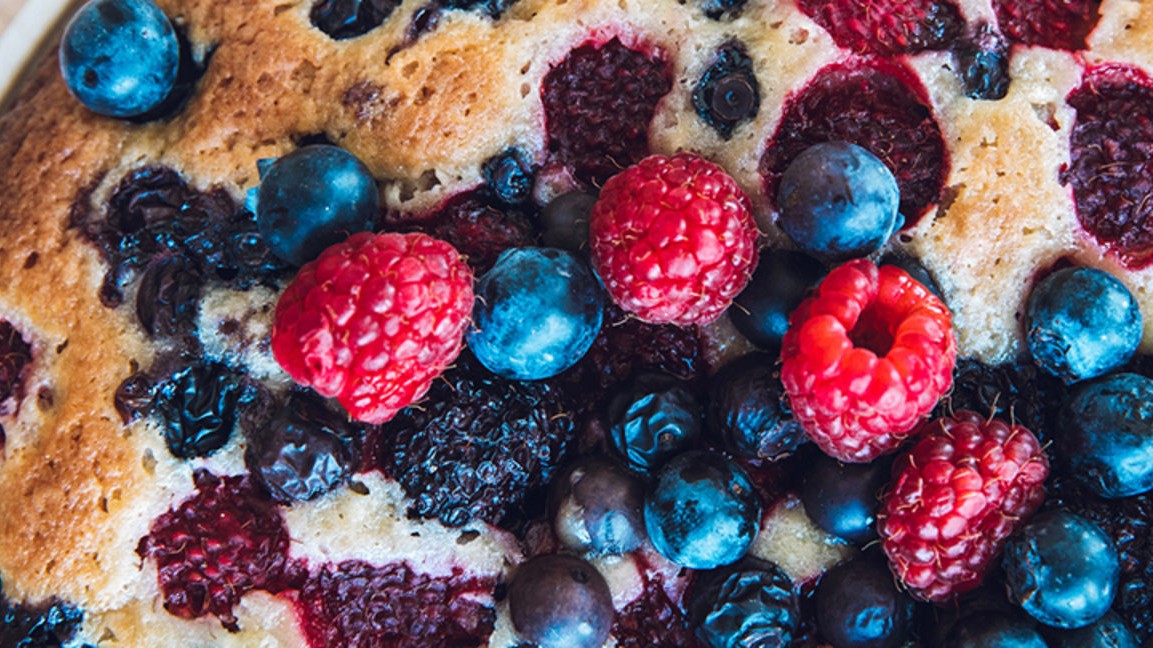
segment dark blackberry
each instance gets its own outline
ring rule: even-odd
[[[612,635],[620,648],[647,648],[653,646],[661,646],[667,648],[697,648],[704,646],[693,633],[685,615],[677,604],[669,598],[659,575],[650,575],[646,578],[644,589],[641,595],[617,613],[612,630]]]
[[[334,39],[341,40],[357,37],[374,29],[383,23],[400,4],[400,0],[319,0],[314,3],[310,13],[310,19],[313,25]]]
[[[211,362],[194,364],[179,369],[157,387],[154,399],[155,410],[164,419],[164,438],[173,456],[184,459],[208,456],[227,443],[238,421],[238,409],[252,400],[253,394],[244,377],[223,365]]]
[[[719,50],[713,63],[704,73],[693,90],[692,102],[698,116],[717,131],[727,141],[737,125],[756,116],[760,103],[760,91],[751,60],[742,44],[734,42],[724,46]]]
[[[203,280],[198,271],[182,258],[174,256],[158,257],[146,266],[139,282],[136,299],[136,311],[138,320],[150,337],[165,339],[195,336],[197,307]]]
[[[11,323],[5,320],[0,320],[0,414],[11,414],[16,412],[20,402],[25,394],[27,375],[32,359],[32,347]]]
[[[987,24],[982,24],[977,29],[974,37],[959,41],[953,51],[957,67],[957,72],[962,82],[966,96],[979,100],[998,100],[1003,98],[1007,93],[1010,82],[1008,44]]]
[[[943,399],[934,416],[946,415],[955,411],[968,410],[1017,422],[1036,434],[1043,443],[1051,441],[1055,438],[1061,408],[1068,398],[1068,390],[1060,380],[1041,370],[1026,358],[1021,358],[1009,363],[991,366],[974,359],[962,358],[955,365],[953,390]]]
[[[522,151],[510,149],[484,162],[482,168],[487,188],[498,203],[509,206],[517,206],[530,200],[534,182],[534,173],[531,163]]]
[[[0,646],[15,648],[54,648],[69,644],[83,620],[83,611],[61,602],[53,602],[46,605],[27,607],[14,603],[0,596]]]
[[[576,425],[571,403],[555,381],[512,381],[488,373],[468,352],[433,386],[424,402],[404,410],[381,429],[382,447],[380,465],[386,473],[397,479],[413,502],[410,512],[421,517],[436,517],[449,526],[462,526],[475,517],[496,524],[513,521],[536,491],[543,506],[545,488],[553,472],[563,461]]]

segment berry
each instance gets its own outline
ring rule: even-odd
[[[1123,621],[1115,612],[1109,611],[1099,620],[1082,628],[1071,630],[1059,630],[1047,631],[1045,635],[1049,648],[1140,648],[1140,643]]]
[[[287,559],[289,537],[281,516],[272,503],[262,496],[247,477],[217,477],[202,469],[193,474],[197,492],[178,506],[153,521],[149,534],[139,541],[137,552],[142,558],[155,560],[165,609],[179,618],[193,619],[213,613],[230,632],[239,630],[232,609],[246,592],[257,589],[274,593],[299,587],[300,567]]]
[[[671,600],[659,575],[651,574],[645,581],[643,590],[639,596],[617,613],[611,634],[619,648],[649,648],[653,646],[672,648],[699,648],[700,644],[694,635],[683,612],[678,604]]]
[[[846,142],[826,142],[809,147],[790,163],[781,177],[777,195],[778,225],[802,251],[827,260],[838,261],[869,255],[882,247],[901,226],[903,219],[898,213],[899,193],[896,179],[882,161],[862,147]]]
[[[909,0],[898,2],[891,0],[850,1],[844,0],[802,0],[797,3],[800,9],[829,32],[838,45],[858,53],[885,56],[915,53],[920,51],[944,49],[958,38],[964,26],[964,20],[953,1]]]
[[[671,458],[694,446],[700,437],[703,420],[703,408],[686,384],[669,375],[656,373],[643,373],[638,375],[622,390],[609,400],[607,407],[608,442],[630,467],[642,473],[650,473]]]
[[[1011,41],[1057,49],[1080,50],[1085,48],[1086,39],[1093,30],[1099,18],[1099,0],[994,0],[993,4],[1001,29]]]
[[[173,456],[183,459],[208,456],[223,447],[229,440],[238,421],[238,411],[252,401],[252,394],[244,376],[218,363],[210,362],[193,364],[179,369],[156,388],[153,405],[164,421],[164,439]]]
[[[615,37],[604,43],[587,42],[573,50],[545,76],[541,92],[544,109],[549,151],[556,161],[572,169],[576,177],[583,182],[598,186],[621,169],[638,161],[649,153],[648,130],[658,103],[672,88],[672,78],[668,63],[659,52],[648,53],[627,47]]]
[[[725,448],[739,456],[772,460],[792,453],[806,439],[804,431],[793,419],[784,398],[784,392],[773,357],[763,353],[750,353],[724,366],[714,377],[710,384],[709,413],[709,429],[719,436]]]
[[[934,119],[926,92],[913,73],[903,63],[874,59],[864,59],[832,64],[820,70],[805,88],[789,97],[775,134],[766,147],[760,163],[766,197],[775,200],[782,175],[795,158],[814,144],[831,141],[845,141],[865,148],[882,160],[895,176],[900,190],[900,213],[905,219],[904,227],[912,227],[940,197],[948,171],[947,151],[939,128]]]
[[[724,140],[730,139],[734,130],[739,124],[755,117],[760,106],[760,87],[753,70],[752,60],[741,43],[730,43],[722,47],[718,52],[715,60],[704,73],[693,90],[692,99],[693,107],[700,118],[715,129]]]
[[[473,302],[472,273],[449,244],[421,234],[361,233],[327,249],[318,259],[305,266],[281,296],[276,309],[272,340],[273,356],[293,379],[327,397],[336,397],[354,418],[369,423],[382,423],[425,394],[436,377],[457,358]]]
[[[868,544],[877,538],[876,521],[882,490],[889,481],[892,462],[882,458],[867,464],[844,464],[821,453],[815,453],[811,460],[805,461],[806,468],[800,494],[805,511],[817,526],[830,533],[858,545]]]
[[[993,366],[968,358],[958,360],[954,374],[953,387],[937,408],[936,415],[947,416],[951,411],[970,410],[993,417],[1016,421],[1034,432],[1043,441],[1051,441],[1057,438],[1056,431],[1061,410],[1069,400],[1068,389],[1063,382],[1038,368],[1026,355],[1016,360]]]
[[[32,607],[16,604],[0,596],[0,645],[18,648],[44,648],[71,645],[75,634],[85,620],[83,611],[65,603],[54,601]]]
[[[953,632],[943,644],[943,648],[987,648],[991,646],[1002,648],[1047,648],[1047,643],[1027,617],[998,611],[974,615],[966,618],[964,622],[956,624]]]
[[[950,313],[941,301],[897,266],[877,266],[861,258],[832,270],[809,299],[794,311],[783,343],[781,377],[795,416],[818,446],[830,456],[849,462],[867,462],[880,455],[894,451],[950,387],[956,349]]]
[[[33,358],[32,347],[9,321],[0,319],[0,414],[11,414],[16,412],[25,394],[29,370]]]
[[[1035,285],[1026,304],[1025,332],[1028,349],[1035,362],[1043,369],[1069,383],[1101,376],[1122,366],[1133,356],[1142,338],[1143,326],[1140,310],[1136,300],[1124,284],[1108,273],[1094,268],[1073,267],[1059,270],[1047,276]],[[1085,308],[1084,304],[1094,304],[1093,308]]]
[[[822,634],[827,641],[839,648],[896,648],[905,644],[909,637],[914,609],[914,601],[896,586],[883,557],[877,551],[869,551],[833,568],[820,579],[816,594],[816,616]]]
[[[519,637],[542,648],[600,648],[608,637],[614,616],[612,597],[607,582],[594,566],[579,558],[558,554],[537,556],[521,564],[513,574],[508,593],[510,616]]]
[[[589,226],[592,210],[597,200],[597,195],[581,191],[571,191],[555,198],[545,205],[541,211],[539,219],[543,230],[542,241],[546,245],[576,252],[587,250],[589,243]]]
[[[981,24],[977,29],[974,37],[960,41],[953,50],[957,68],[966,96],[976,100],[999,100],[1006,96],[1010,84],[1008,44],[987,24]]]
[[[378,189],[369,169],[351,153],[332,145],[308,145],[274,161],[263,173],[257,197],[256,219],[260,232],[270,248],[279,258],[292,265],[301,266],[316,258],[324,249],[345,239],[352,234],[370,230],[379,208]]]
[[[761,504],[745,471],[720,455],[701,451],[692,451],[680,455],[667,463],[658,474],[646,497],[645,506],[645,521],[648,534],[655,549],[666,558],[678,565],[692,569],[710,569],[736,562],[746,554],[760,529]]]
[[[585,262],[572,252],[553,248],[514,248],[503,253],[492,268],[479,278],[475,288],[476,300],[472,313],[472,324],[466,335],[468,345],[478,360],[494,373],[511,379],[538,380],[555,376],[577,363],[590,348],[602,325],[604,297],[597,279]]]
[[[550,485],[549,508],[552,514],[554,532],[563,545],[572,550],[599,555],[617,555],[630,552],[640,547],[645,538],[643,511],[644,497],[644,484],[627,470],[607,458],[593,455],[579,460],[560,472]]]
[[[897,459],[893,469],[894,479],[882,502],[877,526],[892,569],[918,599],[941,602],[978,587],[1012,532],[1038,508],[1044,496],[1043,484],[1050,466],[1035,436],[1025,428],[995,420],[987,420],[972,412],[960,411],[952,418],[942,418],[923,425],[912,448]]]
[[[310,13],[310,20],[313,25],[334,39],[339,40],[353,38],[369,32],[383,23],[400,4],[400,0],[315,0]]]
[[[738,16],[746,4],[748,0],[695,0],[694,4],[698,5],[708,18],[715,20],[730,20]]]
[[[184,258],[177,256],[162,256],[155,259],[145,267],[137,289],[136,310],[138,321],[151,338],[169,339],[195,336],[196,330],[196,317],[203,279],[197,269]]]
[[[524,153],[516,149],[510,149],[486,161],[481,167],[488,189],[499,204],[516,206],[527,202],[531,197],[534,181],[532,165],[525,157]]]
[[[1010,598],[1032,616],[1046,625],[1064,628],[1082,628],[1100,619],[1109,609],[1116,594],[1120,567],[1116,550],[1110,538],[1099,527],[1082,517],[1063,511],[1049,511],[1036,517],[1011,538],[1006,546],[1003,563]]]
[[[613,301],[642,320],[651,323],[671,323],[683,326],[708,323],[717,319],[747,283],[756,262],[758,230],[751,214],[751,203],[735,181],[718,166],[692,153],[681,153],[671,157],[653,155],[607,181],[593,210],[590,228],[592,259]]]
[[[799,633],[800,614],[798,597],[788,576],[774,564],[753,559],[747,559],[734,566],[700,574],[689,592],[689,617],[698,637],[711,648],[736,648],[742,646],[790,646]]]
[[[65,82],[74,96],[89,109],[104,115],[122,118],[140,115],[159,105],[174,88],[180,59],[180,46],[173,26],[160,8],[151,0],[89,0],[70,20],[60,44],[60,63]]]
[[[411,512],[423,517],[436,517],[449,526],[462,526],[476,516],[495,525],[520,509],[533,492],[544,487],[562,461],[575,425],[566,394],[550,381],[512,381],[492,375],[467,354],[434,385],[422,406],[405,409],[382,430],[385,445],[379,461],[386,473],[398,480],[412,501]]]
[[[825,266],[805,253],[781,249],[769,249],[762,252],[757,265],[747,286],[734,300],[735,307],[728,311],[731,319],[736,328],[753,343],[764,349],[779,350],[788,326],[789,316],[826,274]]]
[[[1100,496],[1108,498],[1123,498],[1153,490],[1153,464],[1148,459],[1153,453],[1153,379],[1130,373],[1119,373],[1088,383],[1076,391],[1067,406],[1057,441],[1057,446],[1068,465],[1070,474]]]

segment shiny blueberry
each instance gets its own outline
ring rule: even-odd
[[[238,421],[238,410],[250,397],[249,389],[241,375],[218,363],[193,364],[177,371],[157,388],[153,403],[164,420],[164,437],[171,453],[177,458],[186,459],[208,456],[221,448],[228,442]]]
[[[676,564],[693,569],[711,569],[736,562],[747,553],[760,529],[761,504],[745,471],[722,455],[701,451],[692,451],[675,457],[661,469],[647,495],[645,505],[645,519],[648,535],[655,549],[662,555]]]
[[[699,117],[713,128],[726,140],[730,138],[737,125],[756,116],[760,102],[759,86],[753,70],[752,61],[742,44],[732,43],[721,48],[714,62],[705,72],[694,89],[692,96],[693,105]]]
[[[575,551],[597,555],[619,555],[637,549],[645,539],[643,507],[645,490],[642,482],[625,468],[605,457],[591,456],[579,460],[565,469],[554,478],[550,486],[550,507],[553,517],[553,527],[558,539],[567,547]]]
[[[1037,630],[1034,622],[1026,615],[1001,611],[988,611],[967,616],[953,627],[952,631],[942,644],[942,648],[1047,648],[1047,643]]]
[[[1143,332],[1142,318],[1136,300],[1124,284],[1107,272],[1090,267],[1073,267],[1059,270],[1045,277],[1034,288],[1027,301],[1026,314],[1026,338],[1029,351],[1035,363],[1043,369],[1069,383],[1101,376],[1122,366],[1133,356],[1141,340]]]
[[[481,167],[489,191],[499,203],[509,206],[517,206],[530,200],[534,182],[533,169],[525,154],[517,149],[510,149],[486,161]]]
[[[91,0],[75,14],[67,27],[60,46],[60,63],[65,82],[74,96],[88,108],[103,115],[125,118],[143,114],[162,103],[175,86],[180,57],[179,41],[171,22],[152,0]]]
[[[599,282],[585,261],[568,251],[551,248],[513,248],[502,253],[494,266],[477,281],[472,326],[466,335],[469,347],[480,362],[492,372],[507,378],[526,380],[537,380],[554,376],[569,368],[582,358],[595,340],[603,321],[604,297]]]
[[[1140,643],[1117,613],[1110,611],[1099,620],[1085,627],[1069,630],[1051,630],[1044,633],[1050,648],[1140,648]]]
[[[334,39],[341,40],[355,37],[377,28],[399,5],[401,0],[317,0],[310,12],[310,18],[313,25]]]
[[[966,96],[978,100],[999,100],[1006,96],[1010,84],[1009,67],[1009,54],[1007,45],[1003,39],[997,36],[989,25],[982,24],[973,39],[961,41],[954,51],[957,68]]]
[[[1061,510],[1052,510],[1037,516],[1009,540],[1004,552],[1003,565],[1010,599],[1043,624],[1063,628],[1080,628],[1096,621],[1108,611],[1116,595],[1120,569],[1119,558],[1112,540],[1099,526],[1080,516]]]
[[[608,439],[612,447],[630,467],[643,473],[649,473],[674,456],[694,446],[701,435],[704,411],[698,400],[683,382],[669,375],[654,373],[641,373],[608,401],[607,414],[609,429]]]
[[[907,594],[898,588],[882,555],[874,551],[868,551],[828,571],[821,579],[816,592],[817,621],[822,635],[830,643],[838,648],[896,648],[904,645],[908,638],[914,609],[914,602]]]
[[[827,142],[807,148],[791,163],[782,176],[777,197],[780,227],[801,250],[823,259],[837,261],[867,255],[881,248],[904,221],[898,211],[900,195],[895,177],[883,162],[864,148],[845,142]]]
[[[738,648],[748,646],[783,647],[792,645],[798,634],[801,616],[797,594],[789,577],[773,563],[747,558],[736,565],[708,572],[699,573],[688,594],[688,617],[697,635],[709,648]]]
[[[523,563],[514,573],[508,591],[509,610],[513,625],[520,638],[533,643],[540,648],[600,648],[608,637],[615,614],[610,591],[606,581],[593,565],[576,557],[559,554],[538,556]]]
[[[195,266],[180,256],[163,256],[155,259],[145,268],[137,288],[136,309],[138,320],[151,338],[176,338],[194,335],[196,327],[195,321],[203,279]]]
[[[316,258],[323,250],[355,233],[370,230],[378,211],[379,197],[376,183],[367,167],[351,153],[331,145],[308,145],[277,160],[263,173],[256,199],[256,217],[260,233],[273,252],[287,263],[300,266]]]
[[[814,452],[806,464],[806,471],[800,495],[807,514],[822,529],[832,534],[859,545],[867,544],[878,537],[875,525],[881,490],[889,481],[891,461],[883,458],[868,464],[844,464],[820,452]]]
[[[573,191],[558,196],[545,205],[540,214],[541,225],[543,229],[542,238],[545,245],[564,249],[575,252],[586,250],[588,246],[590,216],[597,199],[596,194],[580,191]]]
[[[1137,374],[1119,373],[1084,384],[1074,394],[1061,421],[1061,430],[1056,442],[1060,452],[1070,466],[1070,474],[1101,496],[1108,498],[1121,498],[1139,494],[1153,489],[1153,380]]]
[[[710,383],[709,426],[713,433],[719,436],[726,449],[736,454],[752,458],[774,459],[793,452],[807,438],[803,429],[793,418],[783,399],[785,393],[772,355],[756,352],[744,356],[724,366]]]
[[[763,349],[778,350],[788,327],[789,317],[810,291],[826,274],[825,266],[809,255],[791,250],[774,249],[763,251],[751,278],[744,290],[734,299],[734,307],[728,311],[735,327],[752,342]]]

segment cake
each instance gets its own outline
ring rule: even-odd
[[[3,645],[163,646],[517,645],[531,624],[508,609],[525,595],[513,576],[535,556],[578,552],[554,531],[545,492],[582,455],[612,454],[613,398],[636,388],[637,374],[660,370],[705,403],[727,366],[746,356],[776,366],[726,315],[702,325],[647,324],[607,301],[599,334],[574,367],[542,380],[496,377],[466,348],[416,403],[385,421],[356,421],[337,403],[295,383],[272,352],[278,300],[299,270],[269,251],[248,198],[272,161],[309,146],[339,146],[364,164],[380,191],[374,231],[444,239],[480,278],[507,248],[542,245],[548,206],[578,190],[591,194],[650,154],[693,153],[722,169],[745,194],[765,257],[794,245],[778,225],[778,190],[789,163],[813,144],[835,140],[856,143],[887,163],[900,190],[901,228],[874,258],[897,259],[938,292],[950,312],[957,364],[946,373],[953,386],[917,419],[973,408],[1024,424],[1048,445],[1069,387],[1030,363],[1025,330],[1029,296],[1038,280],[1068,265],[1101,269],[1121,282],[1144,315],[1139,353],[1126,370],[1147,373],[1141,354],[1153,350],[1153,226],[1148,225],[1153,92],[1153,7],[1135,0],[890,2],[731,0],[319,0],[310,2],[155,0],[179,36],[179,73],[167,100],[142,114],[116,119],[89,110],[69,92],[56,54],[37,64],[0,121],[0,343],[4,351],[0,374],[0,576],[5,604]],[[792,637],[798,646],[833,641],[811,608],[820,575],[858,553],[861,542],[836,538],[805,511],[800,492],[814,457],[787,419],[782,446],[741,458],[764,517],[748,555],[781,568],[765,586],[796,608]],[[619,555],[593,558],[611,597],[610,645],[698,645],[702,614],[689,603],[710,591],[709,571],[683,568],[642,540]],[[1153,636],[1153,554],[1146,539],[1153,512],[1144,494],[1108,501],[1087,492],[1053,455],[1045,507],[1068,508],[1102,525],[1121,553],[1123,589],[1112,608],[1141,640]],[[290,446],[318,482],[258,480],[253,467],[276,464]],[[919,603],[917,641],[936,646],[949,623]],[[689,444],[732,455],[708,425]]]

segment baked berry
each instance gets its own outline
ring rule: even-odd
[[[1059,270],[1040,280],[1031,291],[1026,306],[1025,332],[1028,349],[1034,361],[1043,369],[1069,383],[1097,377],[1119,368],[1131,359],[1141,341],[1143,331],[1142,316],[1136,300],[1124,284],[1107,272],[1090,267],[1072,267]]]
[[[990,25],[983,23],[975,31],[973,37],[960,40],[952,50],[960,79],[967,97],[977,100],[999,100],[1006,96],[1010,84],[1008,43],[996,33]]]
[[[660,470],[646,497],[645,506],[645,521],[648,535],[655,549],[666,558],[680,566],[696,569],[711,569],[736,562],[746,554],[760,529],[761,504],[745,471],[734,463],[720,455],[703,451],[691,451],[675,457]]]
[[[509,610],[513,625],[520,638],[543,648],[599,648],[607,640],[614,616],[612,596],[604,578],[593,565],[576,557],[559,554],[538,556],[522,563],[513,574],[508,591]]]
[[[0,414],[11,414],[16,412],[25,393],[28,374],[33,358],[32,347],[9,321],[0,319]]]
[[[136,310],[138,321],[150,337],[162,339],[178,339],[195,335],[197,310],[203,279],[197,269],[184,258],[177,256],[157,257],[145,267],[137,289]]]
[[[649,153],[648,131],[658,103],[672,88],[671,68],[660,52],[631,49],[615,37],[603,43],[589,42],[577,47],[546,74],[541,92],[549,150],[553,160],[571,169],[578,179],[593,186],[599,186],[622,169],[637,162]]]
[[[877,522],[883,547],[893,571],[916,598],[941,603],[976,588],[988,573],[1009,536],[1038,508],[1045,495],[1043,485],[1050,466],[1035,436],[1022,426],[986,419],[976,413],[961,411],[951,418],[940,418],[922,426],[912,447],[898,458],[893,468],[893,481],[883,499]]]
[[[176,458],[187,459],[208,456],[223,447],[229,441],[238,421],[238,411],[252,399],[252,393],[243,376],[221,364],[213,362],[191,364],[179,369],[156,387],[153,403],[156,411],[164,421],[163,434],[169,450]]]
[[[704,414],[704,409],[693,393],[684,382],[666,374],[646,372],[638,375],[625,387],[609,400],[607,406],[608,441],[617,454],[633,469],[645,474],[651,473],[671,458],[695,446],[701,436]]]
[[[1062,409],[1069,400],[1069,389],[1062,381],[1037,367],[1024,353],[1015,360],[996,365],[989,365],[972,358],[959,359],[955,368],[953,386],[948,395],[939,404],[937,414],[943,417],[954,411],[970,410],[997,418],[1016,421],[1031,430],[1044,442],[1051,442],[1057,438],[1056,432]]]
[[[1118,614],[1110,610],[1099,620],[1085,627],[1071,630],[1045,630],[1045,637],[1049,648],[1140,648],[1140,643]]]
[[[331,145],[310,145],[299,149],[277,160],[262,173],[256,208],[256,219],[261,234],[273,252],[290,265],[301,266],[316,258],[324,249],[345,239],[353,234],[370,230],[379,208],[378,189],[369,169],[351,153]]]
[[[583,191],[572,191],[561,195],[548,202],[541,211],[539,219],[543,230],[542,240],[545,245],[575,252],[587,251],[589,243],[589,223],[592,211],[597,199],[597,195]]]
[[[760,106],[760,88],[753,69],[753,64],[744,47],[739,43],[728,43],[719,50],[714,61],[698,81],[692,93],[692,103],[697,114],[705,123],[714,128],[723,139],[728,140],[738,125],[755,117]]]
[[[356,420],[379,424],[393,417],[401,409],[423,397],[434,379],[458,356],[473,303],[472,274],[455,249],[444,242],[422,234],[372,234],[365,231],[327,249],[319,258],[305,266],[282,294],[277,304],[271,344],[274,357],[293,379],[327,397],[335,397]]]
[[[510,149],[482,163],[482,169],[487,188],[499,204],[510,206],[525,204],[531,197],[535,178],[532,166],[525,153],[517,149]]]
[[[1075,392],[1062,417],[1057,446],[1073,477],[1102,497],[1119,498],[1140,494],[1153,489],[1153,464],[1148,459],[1153,453],[1153,413],[1148,406],[1153,400],[1153,380],[1133,373],[1118,373],[1087,383]]]
[[[589,223],[593,263],[615,303],[649,323],[670,323],[686,326],[709,323],[717,319],[746,285],[756,262],[758,230],[751,214],[751,202],[734,180],[716,165],[693,153],[680,153],[671,157],[653,155],[610,179],[603,187]]]
[[[994,0],[993,4],[1000,28],[1010,40],[1025,44],[1072,51],[1084,49],[1088,35],[1093,31],[1099,18],[1100,0]]]
[[[580,459],[564,469],[551,481],[549,497],[549,508],[552,515],[554,532],[563,545],[571,550],[594,555],[618,555],[630,552],[641,546],[645,538],[643,509],[645,492],[644,483],[617,463],[605,457],[593,455]]]
[[[1116,595],[1120,567],[1116,550],[1110,537],[1092,522],[1074,514],[1055,510],[1038,515],[1011,538],[1005,548],[1003,563],[1009,597],[1029,614],[1045,625],[1063,628],[1080,628],[1098,620],[1108,611]]]
[[[753,352],[723,366],[710,382],[709,405],[709,427],[712,433],[718,435],[724,447],[734,454],[745,457],[773,460],[792,453],[806,438],[804,430],[793,418],[784,398],[784,392],[774,358],[766,353]]]
[[[447,11],[469,11],[486,16],[491,19],[497,19],[517,0],[431,0],[415,11],[405,34],[405,45],[409,45],[423,35],[434,30],[439,24],[440,20]]]
[[[569,251],[552,248],[514,248],[502,253],[494,266],[478,279],[475,288],[476,301],[472,311],[472,323],[466,335],[468,346],[479,361],[496,374],[512,379],[537,380],[555,376],[577,363],[589,349],[601,328],[605,299],[598,280],[584,260]]]
[[[910,635],[915,602],[896,585],[882,555],[876,551],[868,551],[831,569],[821,578],[816,591],[816,613],[818,626],[824,639],[838,648],[897,648],[905,645]]]
[[[957,348],[949,311],[939,299],[897,266],[876,266],[866,259],[857,259],[832,270],[813,294],[794,311],[783,343],[781,377],[795,417],[824,452],[845,462],[867,462],[882,454],[893,452],[950,387]]]
[[[714,20],[730,20],[738,16],[746,4],[748,0],[695,0],[694,4],[700,7],[707,17]]]
[[[689,617],[698,637],[710,648],[736,648],[742,646],[790,646],[798,637],[801,618],[798,596],[789,577],[775,564],[753,559],[746,559],[736,565],[699,574],[688,594]]]
[[[74,96],[89,109],[104,115],[123,118],[136,116],[147,112],[161,103],[174,88],[180,57],[179,43],[171,22],[153,0],[90,0],[73,16],[66,29],[60,45],[60,65],[66,84]]]
[[[767,350],[778,350],[782,343],[790,315],[825,275],[827,271],[824,265],[809,255],[796,251],[780,249],[767,249],[762,251],[757,265],[748,284],[734,300],[735,307],[728,311],[732,322],[740,332],[756,345]]]
[[[13,603],[6,598],[0,596],[0,645],[18,648],[51,648],[68,645],[73,645],[72,641],[84,619],[84,612],[76,607],[57,601],[30,607]]]
[[[777,195],[778,225],[802,251],[832,262],[868,255],[880,249],[901,226],[903,219],[898,212],[899,192],[895,177],[882,161],[862,147],[846,142],[827,142],[809,147],[793,160],[782,175]]]
[[[956,40],[964,27],[964,20],[957,6],[950,0],[905,0],[901,1],[885,0],[800,0],[798,7],[829,32],[838,45],[858,53],[885,56],[914,53],[919,51],[944,49]]]
[[[339,40],[353,38],[369,32],[383,23],[400,4],[400,0],[315,0],[309,15],[314,26],[334,39]]]
[[[956,624],[950,634],[943,643],[943,648],[986,648],[993,646],[1004,648],[1047,648],[1048,645],[1032,621],[1027,616],[999,611],[991,611],[966,617],[965,622]]]
[[[805,461],[806,468],[799,496],[807,514],[817,526],[830,533],[858,545],[868,544],[877,538],[876,522],[882,491],[889,481],[892,461],[883,457],[867,464],[846,464],[821,453],[815,453]]]
[[[645,580],[643,590],[639,596],[617,613],[611,634],[619,648],[650,648],[654,646],[673,648],[700,648],[700,643],[696,638],[680,605],[673,601],[665,590],[663,578],[658,574],[651,574]]]

